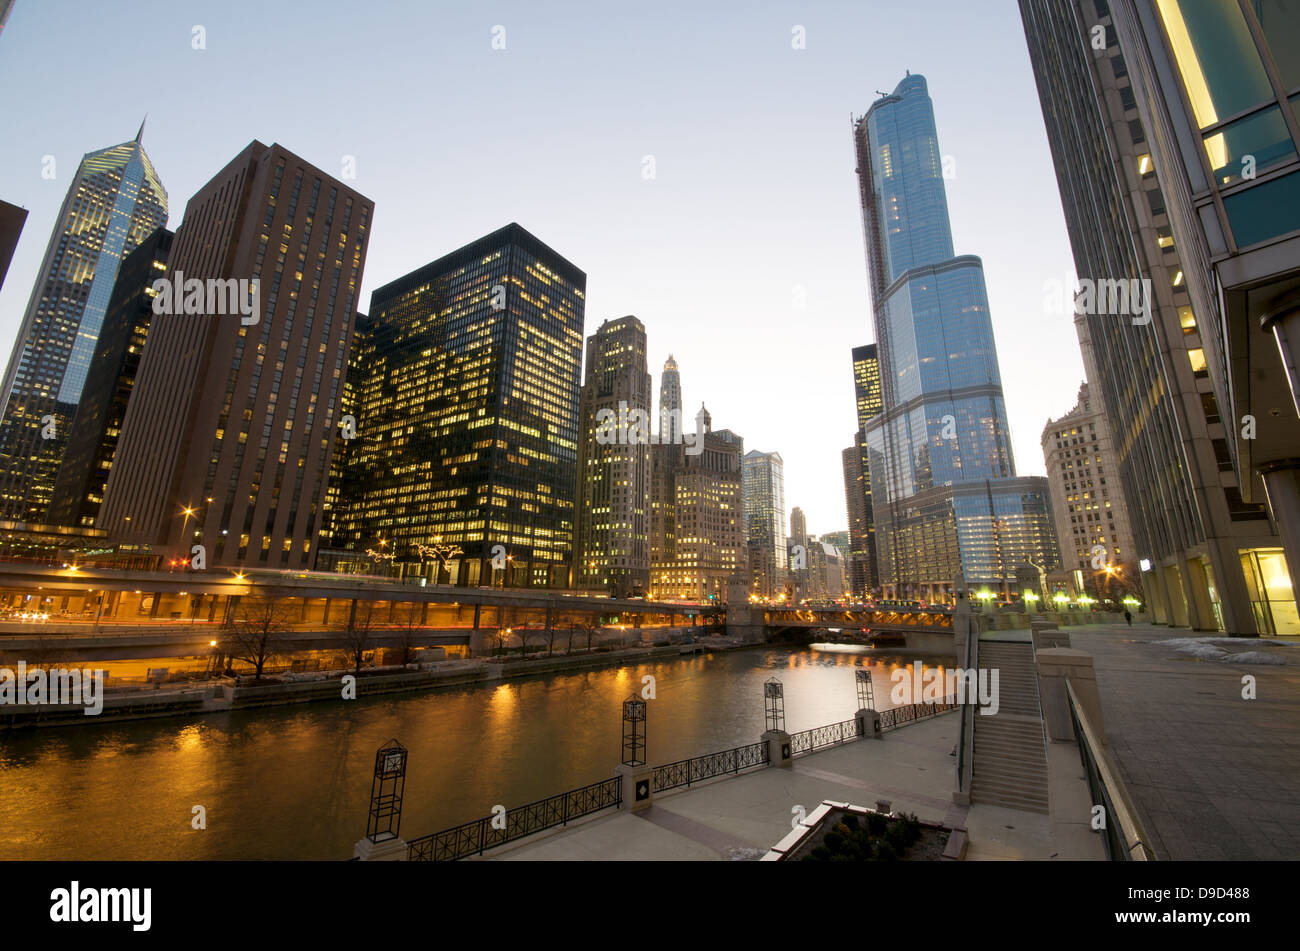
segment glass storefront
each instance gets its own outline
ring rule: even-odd
[[[1300,634],[1300,618],[1284,553],[1281,548],[1271,549],[1260,548],[1240,551],[1241,562],[1254,612],[1257,628],[1260,634]]]

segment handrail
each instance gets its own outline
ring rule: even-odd
[[[969,795],[973,779],[973,756],[975,712],[972,704],[962,704],[959,734],[957,773],[957,791]],[[980,630],[980,616],[972,613],[969,617],[969,628],[966,635],[967,639],[965,664],[967,670],[978,670],[978,649]]]
[[[1108,857],[1113,861],[1155,861],[1155,855],[1147,844],[1147,837],[1124,785],[1119,779],[1102,744],[1067,678],[1066,690],[1077,743],[1094,800],[1100,797],[1107,819],[1104,840]]]

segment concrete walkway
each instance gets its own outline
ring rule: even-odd
[[[1295,638],[1205,640],[1209,635],[1137,623],[1132,627],[1070,627],[1071,646],[1093,656],[1109,747],[1141,816],[1157,858],[1179,860],[1242,860],[1293,859],[1300,855],[1300,649]],[[1256,700],[1244,700],[1242,677],[1256,678]],[[1157,643],[1174,639],[1197,639],[1181,645]]]
[[[809,813],[825,799],[873,807],[877,799],[889,799],[894,810],[968,829],[968,859],[1103,859],[1101,839],[1087,829],[1087,790],[1074,746],[1062,744],[1052,773],[1062,785],[1063,818],[979,804],[969,807],[954,806],[952,800],[959,715],[950,713],[887,732],[881,740],[860,740],[796,759],[790,769],[770,767],[657,796],[652,807],[635,814],[625,809],[605,813],[573,826],[542,834],[485,854],[484,860],[755,860],[791,830],[796,806]]]

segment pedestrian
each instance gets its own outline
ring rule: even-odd
[[[1129,627],[1131,627],[1132,623],[1132,615],[1130,610],[1126,607],[1124,614],[1126,620]]]

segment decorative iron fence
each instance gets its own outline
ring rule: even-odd
[[[408,844],[408,859],[412,861],[455,861],[545,830],[613,806],[622,807],[622,777],[615,777],[509,810],[504,814],[504,828],[493,828],[493,817],[486,817],[412,840]]]
[[[856,718],[791,735],[791,756],[798,756],[856,739],[861,735]]]
[[[955,697],[946,697],[943,701],[906,705],[885,710],[880,712],[881,726],[882,731],[892,729],[902,725],[942,713],[954,709],[958,706]]]
[[[653,791],[657,793],[677,788],[729,773],[736,774],[743,770],[768,764],[768,744],[764,741],[757,743],[655,767],[653,771]]]

